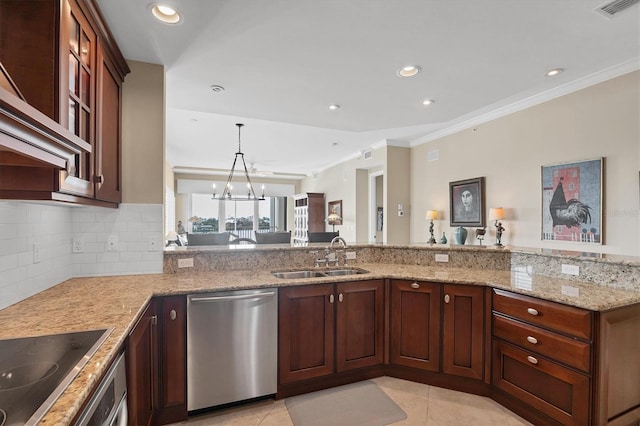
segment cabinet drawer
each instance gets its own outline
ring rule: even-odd
[[[497,289],[493,289],[493,310],[518,319],[566,334],[591,341],[592,331],[592,313],[586,310],[509,292]]]
[[[588,376],[579,373],[531,352],[527,352],[509,344],[494,339],[493,344],[493,363],[492,384],[498,388],[565,425],[584,425],[589,424],[589,406],[590,380]]]
[[[591,350],[591,344],[579,341],[530,325],[498,315],[494,313],[493,318],[493,335],[517,345],[523,348],[552,358],[555,360],[588,373],[590,372]]]

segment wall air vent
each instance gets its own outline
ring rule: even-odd
[[[372,157],[372,150],[366,150],[368,151],[363,151],[363,159],[366,160],[371,159]]]
[[[614,0],[603,5],[594,10],[595,11],[609,18],[612,18],[619,15],[621,13],[628,10],[634,6],[640,4],[640,0]]]

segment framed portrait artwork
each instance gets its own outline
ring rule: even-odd
[[[485,227],[485,222],[484,205],[485,201],[484,186],[484,176],[476,178],[452,182],[449,183],[450,201],[450,226],[475,227]]]
[[[602,194],[603,158],[545,166],[541,167],[542,189],[542,225],[541,240],[547,240],[581,242],[583,243],[602,244],[603,239],[602,230],[602,212],[603,198]]]
[[[332,201],[328,203],[328,215],[330,219],[330,224],[335,225],[342,225],[343,220],[342,211],[342,199],[337,201]],[[331,216],[335,214],[337,216]]]

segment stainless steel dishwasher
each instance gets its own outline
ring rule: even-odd
[[[191,411],[273,394],[277,392],[277,289],[262,289],[189,295],[187,301],[187,409]]]

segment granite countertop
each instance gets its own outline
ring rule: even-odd
[[[41,423],[53,425],[70,424],[110,363],[119,352],[135,322],[151,297],[248,288],[279,287],[306,284],[388,278],[435,281],[462,284],[487,285],[596,311],[604,311],[623,306],[640,303],[640,292],[612,289],[591,284],[528,274],[526,270],[502,271],[429,267],[416,265],[372,264],[358,263],[357,267],[369,270],[368,274],[297,280],[277,279],[267,270],[239,270],[185,273],[82,278],[71,279],[0,311],[0,339],[107,328],[114,329],[109,337],[44,417]]]

